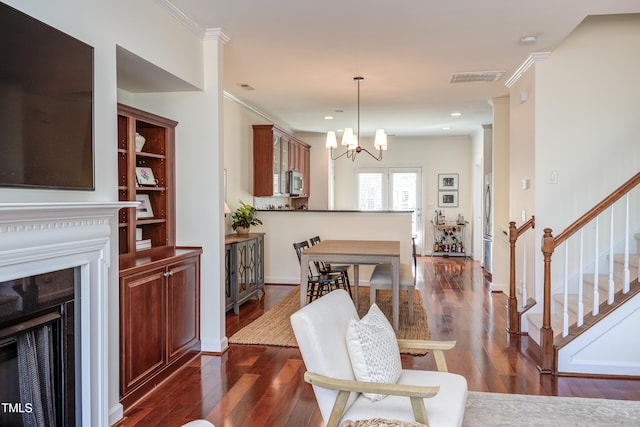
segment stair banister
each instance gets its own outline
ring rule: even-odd
[[[551,228],[545,228],[542,240],[542,251],[544,259],[543,290],[543,323],[540,333],[541,358],[538,368],[541,373],[552,373],[556,366],[556,354],[553,346],[554,334],[551,325],[551,259],[555,249],[593,220],[596,220],[596,240],[598,235],[598,216],[624,196],[628,197],[628,193],[640,183],[640,171],[596,205],[554,238]],[[594,304],[593,315],[598,314],[599,307],[597,291],[598,284],[597,269],[598,263],[595,263],[596,275],[594,279]],[[594,247],[598,248],[597,240]]]
[[[551,327],[551,258],[555,248],[554,239],[551,228],[545,228],[542,241],[542,251],[544,259],[543,288],[543,324],[540,332],[541,362],[537,369],[542,373],[552,373],[555,368],[555,354],[553,346],[553,331]]]
[[[514,220],[509,223],[510,262],[510,287],[507,307],[508,311],[508,320],[507,331],[511,334],[521,334],[521,314],[518,309],[518,305],[516,285],[516,243],[519,237],[529,229],[535,228],[535,216],[530,216],[532,217],[518,228]],[[527,302],[526,301],[523,301],[523,305]],[[526,262],[526,257],[524,257],[524,261]]]

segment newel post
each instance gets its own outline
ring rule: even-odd
[[[510,285],[507,309],[508,307],[507,332],[511,334],[519,334],[521,331],[520,318],[517,307],[516,284],[516,242],[518,237],[518,233],[515,221],[510,221],[509,226],[510,262]]]
[[[555,368],[554,351],[553,345],[554,343],[554,334],[551,325],[551,258],[554,251],[555,245],[554,239],[552,235],[552,229],[545,227],[542,242],[542,250],[544,257],[544,292],[543,315],[543,324],[540,333],[541,356],[540,364],[538,367],[541,373],[552,373]]]

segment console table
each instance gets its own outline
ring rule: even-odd
[[[233,308],[235,314],[239,314],[239,306],[252,297],[260,298],[260,291],[265,294],[264,273],[264,233],[250,233],[248,234],[230,234],[225,236],[225,310],[227,311]]]

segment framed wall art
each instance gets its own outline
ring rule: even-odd
[[[445,191],[458,191],[458,174],[438,174],[438,190]]]
[[[458,191],[438,191],[438,207],[458,207]]]
[[[136,178],[138,185],[150,185],[154,186],[158,184],[154,176],[151,168],[147,167],[136,167]]]
[[[136,219],[145,218],[150,218],[154,217],[154,215],[150,200],[149,195],[145,194],[136,194],[136,200],[141,203],[136,207]]]

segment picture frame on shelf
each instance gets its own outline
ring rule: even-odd
[[[458,191],[438,191],[438,207],[458,207]]]
[[[438,174],[438,189],[442,191],[458,191],[458,181],[459,175],[456,173],[451,173],[449,174]]]
[[[154,218],[154,215],[150,200],[149,195],[145,194],[136,194],[136,200],[141,203],[136,207],[136,219],[150,218]]]
[[[148,185],[153,186],[157,185],[157,181],[154,176],[152,169],[149,167],[136,167],[136,180],[139,186]]]

